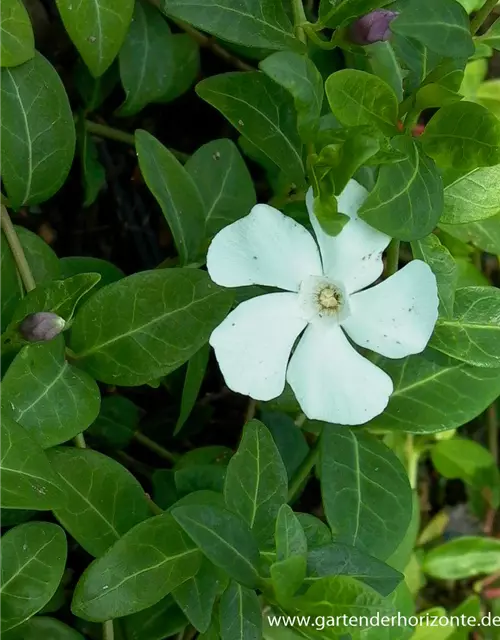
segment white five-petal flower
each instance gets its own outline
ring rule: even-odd
[[[338,198],[338,210],[351,218],[338,236],[332,237],[323,232],[313,212],[312,190],[307,193],[306,203],[317,243],[304,227],[269,205],[259,204],[245,217],[226,227],[215,236],[208,251],[207,265],[210,276],[218,284],[229,288],[254,284],[275,287],[286,291],[261,295],[239,304],[213,332],[210,339],[228,388],[258,400],[266,401],[281,395],[287,379],[306,417],[346,425],[363,424],[384,411],[393,390],[392,380],[385,372],[360,354],[349,341],[390,358],[400,358],[423,351],[430,339],[438,314],[438,301],[435,275],[424,262],[415,259],[394,275],[369,289],[364,289],[379,278],[383,270],[382,253],[391,240],[388,236],[374,229],[356,215],[367,194],[366,190],[352,179]],[[301,337],[290,359],[293,347],[302,331]]]

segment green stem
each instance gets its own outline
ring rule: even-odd
[[[1,204],[1,226],[8,244],[13,255],[16,266],[19,273],[25,289],[28,292],[36,288],[36,284],[22,246],[17,235],[16,231],[5,206]]]
[[[319,437],[311,447],[306,457],[292,478],[289,484],[288,498],[288,502],[292,502],[296,498],[298,493],[314,467],[318,459],[320,451],[320,439]]]
[[[408,434],[407,437],[405,449],[407,464],[407,471],[410,484],[413,490],[417,488],[418,480],[418,468],[420,456],[420,452],[415,448],[414,443],[414,437],[412,434]]]
[[[487,0],[483,7],[476,13],[471,23],[470,30],[472,35],[475,35],[478,30],[488,17],[489,15],[494,9],[497,3],[497,0]]]
[[[109,620],[103,623],[103,640],[114,640],[114,629],[113,620]]]
[[[400,244],[400,240],[396,239],[392,239],[387,249],[386,258],[386,263],[385,276],[388,277],[394,274],[398,270],[399,258]]]
[[[292,0],[292,9],[294,18],[294,22],[297,36],[299,40],[305,44],[307,43],[307,39],[303,25],[308,22],[306,17],[302,0]]]
[[[73,440],[76,447],[80,449],[86,449],[87,447],[85,439],[82,432],[81,434],[76,435]]]
[[[336,33],[332,34],[331,40],[325,40],[318,35],[314,26],[310,23],[302,25],[302,27],[311,41],[319,47],[325,50],[331,50],[337,47],[337,44],[335,38]]]
[[[133,436],[135,440],[136,440],[144,446],[148,448],[159,456],[171,463],[175,463],[177,460],[178,456],[177,456],[166,449],[152,440],[147,436],[140,431],[136,431]]]

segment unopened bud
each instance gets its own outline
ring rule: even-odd
[[[31,342],[46,341],[52,340],[63,331],[66,324],[65,320],[56,314],[51,312],[38,312],[26,316],[19,326],[19,332],[25,339]]]
[[[353,42],[360,45],[365,45],[372,44],[379,41],[384,41],[388,40],[391,34],[389,26],[391,22],[399,13],[386,10],[376,10],[362,17],[352,24],[350,28],[350,35]]]

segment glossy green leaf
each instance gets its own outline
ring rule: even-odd
[[[383,562],[355,547],[335,542],[335,543],[313,549],[309,553],[307,557],[307,572],[306,583],[310,584],[324,577],[342,575],[358,579],[371,587],[383,596],[389,595],[403,579],[402,574]]]
[[[420,88],[416,93],[415,104],[416,107],[420,112],[426,109],[442,107],[460,101],[463,97],[459,94],[438,83],[429,83]]]
[[[94,421],[98,414],[100,405],[100,393],[96,383],[89,375],[70,364],[65,358],[65,349],[64,340],[60,337],[49,342],[25,346],[16,357],[5,374],[2,386],[2,407],[10,410],[10,414],[27,432],[44,449],[66,441],[83,431]]]
[[[72,604],[72,612],[80,618],[99,622],[135,613],[155,604],[174,589],[195,574],[199,569],[201,554],[177,524],[170,514],[165,513],[149,519],[137,525],[123,536],[102,556],[93,562],[84,572],[76,586]]]
[[[86,434],[97,441],[98,445],[110,447],[117,449],[124,449],[131,441],[134,434],[138,427],[140,418],[140,410],[133,402],[124,396],[117,395],[113,395],[102,398],[99,414],[96,419],[89,428]]]
[[[401,360],[390,360],[380,356],[375,359],[375,363],[386,371],[394,381],[394,391],[383,414],[370,422],[371,426],[417,433],[430,433],[448,430],[466,424],[485,410],[500,393],[500,370],[474,367],[440,354],[432,349],[428,349],[421,354],[411,356]]]
[[[389,557],[406,533],[411,519],[412,494],[405,469],[395,454],[376,438],[365,433],[347,428],[328,425],[321,435],[321,456],[320,471],[323,500],[325,514],[336,540],[357,547],[362,551],[381,559]]]
[[[225,501],[229,509],[240,515],[252,530],[261,548],[272,544],[278,510],[286,502],[288,484],[286,470],[270,432],[260,421],[253,420],[245,425],[241,442],[236,453],[228,464],[224,490]]]
[[[441,168],[450,168],[466,172],[472,171],[478,167],[485,167],[500,164],[500,121],[483,106],[470,102],[462,101],[442,108],[432,117],[426,126],[424,133],[420,138],[426,153],[433,158]]]
[[[200,193],[204,204],[204,212],[206,228],[205,233],[207,237],[211,238],[224,227],[247,215],[256,203],[255,189],[250,174],[242,157],[235,144],[230,139],[221,139],[209,142],[198,149],[188,160],[185,166],[186,171],[190,174]]]
[[[453,257],[445,246],[443,246],[436,235],[432,234],[420,240],[412,242],[411,246],[414,258],[422,260],[429,265],[436,277],[440,307],[439,311],[441,316],[451,317],[453,313],[455,294],[458,281],[458,270],[457,265]]]
[[[147,2],[137,0],[131,24],[119,54],[120,76],[126,95],[126,100],[117,112],[118,116],[130,116],[136,114],[148,104],[162,98],[169,89],[173,67],[172,57],[168,55],[171,35],[170,29],[166,21],[157,9]]]
[[[215,445],[211,445],[192,449],[181,456],[175,463],[175,470],[178,470],[199,465],[213,464],[225,467],[233,454],[233,450],[225,446]]]
[[[275,53],[261,61],[259,66],[270,78],[289,91],[294,100],[297,116],[297,124],[299,133],[304,141],[313,139],[317,130],[323,102],[323,80],[321,74],[308,56],[289,51]]]
[[[398,17],[392,21],[390,27],[393,32],[416,39],[431,50],[443,56],[457,58],[467,58],[473,54],[474,50],[469,21],[467,14],[456,0],[441,0],[437,2],[433,0],[410,0],[404,7]]]
[[[500,254],[500,212],[496,215],[486,219],[472,223],[457,225],[440,224],[440,228],[447,233],[456,238],[464,242],[469,242],[478,248],[494,254]]]
[[[237,581],[250,587],[256,587],[259,583],[258,567],[259,563],[259,554],[257,545],[248,526],[237,516],[224,508],[214,505],[195,505],[173,506],[172,515],[210,560]]]
[[[179,470],[175,472],[175,483],[178,495],[181,496],[191,493],[195,491],[206,490],[223,493],[226,470],[223,466],[212,464],[200,464],[187,467]]]
[[[33,58],[35,54],[34,41],[34,36],[28,12],[21,0],[4,0],[2,4],[2,12],[0,18],[0,30],[1,34],[0,52],[1,66],[6,67],[19,65]]]
[[[412,516],[410,524],[403,539],[390,557],[386,559],[386,564],[398,571],[404,572],[410,563],[419,532],[420,528],[420,501],[416,491],[414,489],[412,499]]]
[[[500,540],[492,538],[470,536],[458,538],[429,551],[424,558],[423,569],[430,576],[444,580],[460,580],[483,574],[493,574],[500,570]]]
[[[81,126],[81,133],[79,137],[80,158],[82,177],[82,181],[84,188],[84,197],[83,206],[88,207],[92,205],[106,185],[106,175],[105,170],[99,159],[97,146],[91,135]]]
[[[21,227],[14,227],[24,251],[33,276],[37,285],[57,278],[61,276],[59,261],[56,255],[48,245],[37,235]],[[24,295],[24,289],[16,267],[14,259],[3,233],[1,233],[1,248],[0,252],[1,268],[1,310],[2,332],[6,328],[12,318],[15,309],[19,301]]]
[[[429,345],[448,355],[473,365],[484,367],[500,367],[500,290],[493,287],[465,287],[457,290],[453,317],[438,320]]]
[[[489,167],[475,169],[457,179],[445,188],[444,197],[444,210],[440,222],[450,224],[464,224],[481,220],[496,215],[500,210],[500,190],[498,186],[500,182],[500,165]]]
[[[405,154],[407,158],[400,162],[381,165],[377,183],[360,209],[359,215],[369,224],[393,237],[408,241],[421,238],[431,233],[438,221],[443,209],[443,191],[442,180],[433,161],[423,154],[418,144],[409,138],[401,136],[393,139],[391,143],[396,150]]]
[[[56,0],[58,9],[67,32],[92,74],[96,77],[101,76],[112,63],[119,51],[123,43],[131,22],[134,6],[134,0],[103,0],[92,2],[84,2],[76,3],[72,0]]]
[[[295,423],[292,418],[284,413],[267,411],[261,411],[260,417],[262,421],[270,431],[272,435],[284,464],[287,471],[288,479],[292,477],[306,456],[309,450],[308,444],[302,431]]]
[[[428,75],[438,64],[442,57],[431,51],[420,42],[412,38],[393,33],[390,41],[397,57],[407,73],[405,80],[405,88],[410,91],[416,91],[422,84]]]
[[[309,513],[295,513],[306,535],[308,550],[326,545],[332,542],[332,535],[331,531],[323,521]]]
[[[403,98],[403,80],[404,76],[393,47],[389,41],[379,41],[365,47],[365,50],[368,55],[370,66],[374,74],[378,76],[388,84],[396,95],[398,102],[402,102]]]
[[[66,563],[67,545],[64,531],[56,524],[40,522],[33,522],[17,526],[3,535],[0,542],[2,559],[1,574],[1,627],[3,633],[23,623],[44,607],[53,596],[61,580]]]
[[[307,552],[307,539],[299,519],[287,504],[283,504],[279,510],[276,522],[276,528],[275,535],[277,560],[284,560],[293,556],[306,556]]]
[[[239,584],[236,582],[232,581],[222,596],[220,604],[220,634],[221,640],[260,640],[262,637],[262,618],[261,607],[258,596],[254,591]]]
[[[283,5],[275,0],[247,0],[243,3],[236,3],[232,0],[162,0],[162,8],[167,15],[186,22],[201,30],[206,31],[224,40],[245,46],[251,47],[282,50],[295,47],[299,44],[294,35],[292,26]]]
[[[156,469],[152,475],[153,493],[153,499],[155,503],[163,509],[167,509],[177,502],[178,498],[175,481],[175,472],[170,469]]]
[[[1,103],[2,109],[1,130],[2,179],[11,206],[17,208],[23,205],[40,203],[52,196],[64,183],[72,163],[75,149],[75,128],[69,102],[63,85],[56,71],[44,57],[37,53],[33,59],[18,67],[1,69]]]
[[[64,503],[65,497],[61,489],[59,480],[42,449],[33,441],[22,427],[4,413],[2,417],[1,432],[1,443],[2,457],[0,465],[1,481],[1,506],[6,508],[19,509],[48,510]]]
[[[126,640],[162,640],[180,633],[187,626],[188,621],[171,596],[167,596],[151,607],[137,613],[125,617],[121,620],[126,636]]]
[[[76,315],[72,327],[70,344],[79,365],[98,379],[108,383],[135,386],[164,375],[180,366],[206,343],[212,331],[228,313],[232,300],[231,292],[220,288],[211,281],[206,273],[195,269],[166,269],[137,273],[100,290],[86,302]]]
[[[500,18],[497,18],[495,21],[486,32],[478,39],[483,43],[495,49],[500,50]]]
[[[210,351],[208,342],[197,352],[192,357],[188,363],[181,400],[180,414],[176,424],[174,436],[180,431],[189,417],[195,405],[207,368]]]
[[[212,617],[212,613],[215,601],[218,595],[222,592],[227,581],[226,576],[216,567],[211,562],[204,558],[196,575],[177,587],[172,593],[173,598],[191,624],[200,632],[204,632],[209,628]]]
[[[63,278],[69,278],[76,275],[90,272],[99,274],[101,278],[94,286],[90,293],[92,294],[99,289],[107,285],[117,281],[124,277],[123,271],[115,265],[103,259],[86,256],[72,256],[59,259]],[[89,294],[85,294],[80,302],[87,297]]]
[[[170,73],[170,82],[167,90],[157,102],[170,102],[185,93],[195,82],[200,70],[200,62],[199,45],[190,35],[182,33],[172,35],[169,42],[170,47],[170,55],[172,59]]]
[[[485,107],[497,117],[500,119],[500,78],[493,78],[480,84],[475,95],[475,101]]]
[[[135,134],[137,154],[141,171],[146,183],[158,202],[171,229],[182,264],[186,264],[197,259],[204,233],[204,211],[202,199],[194,182],[185,169],[166,147],[146,131],[137,130]]]
[[[298,185],[304,183],[304,172],[300,139],[297,131],[296,114],[293,100],[288,92],[262,72],[230,72],[205,79],[197,85],[196,90],[200,97],[216,108],[230,121],[233,126]]]
[[[67,447],[50,450],[48,456],[53,468],[61,478],[61,484],[67,496],[67,502],[61,507],[54,509],[54,514],[64,527],[87,552],[96,557],[103,555],[108,549],[113,544],[130,529],[150,516],[150,510],[143,489],[135,478],[118,462],[95,451]]]
[[[390,86],[378,77],[363,71],[352,69],[344,69],[329,76],[325,84],[325,90],[332,111],[335,117],[345,126],[374,125],[387,135],[395,135],[398,113],[398,103],[397,98]]]
[[[39,640],[43,637],[43,640],[85,640],[84,636],[74,629],[66,624],[54,618],[43,616],[35,616],[19,627],[9,633],[8,640]]]
[[[270,567],[270,574],[272,585],[278,601],[286,606],[302,585],[306,574],[307,561],[305,556],[296,556],[298,555],[274,562]]]
[[[390,3],[390,0],[321,0],[320,5],[320,19],[322,23],[331,27],[339,26],[351,21],[355,18],[368,13],[375,9],[382,7]]]
[[[76,64],[74,74],[74,83],[87,112],[91,112],[97,110],[111,94],[119,82],[119,76],[118,63],[111,65],[104,74],[97,78],[92,75],[83,61],[79,59]]]

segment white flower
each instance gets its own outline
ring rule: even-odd
[[[313,212],[312,190],[307,193],[306,204],[319,247],[306,229],[271,206],[260,204],[254,206],[249,215],[226,227],[215,236],[209,248],[207,263],[210,276],[219,286],[234,287],[255,284],[276,287],[286,291],[258,296],[238,305],[213,332],[210,339],[227,385],[233,390],[259,400],[267,401],[280,395],[287,379],[307,417],[345,425],[363,424],[384,411],[393,390],[392,380],[385,372],[358,353],[348,340],[390,358],[402,358],[422,351],[430,338],[437,318],[438,302],[436,280],[430,268],[423,261],[415,260],[378,285],[365,289],[381,275],[383,269],[382,254],[391,239],[367,224],[356,215],[368,192],[352,179],[338,199],[338,210],[351,218],[338,236],[332,237],[323,232]],[[298,337],[304,331],[292,355],[291,351]]]

